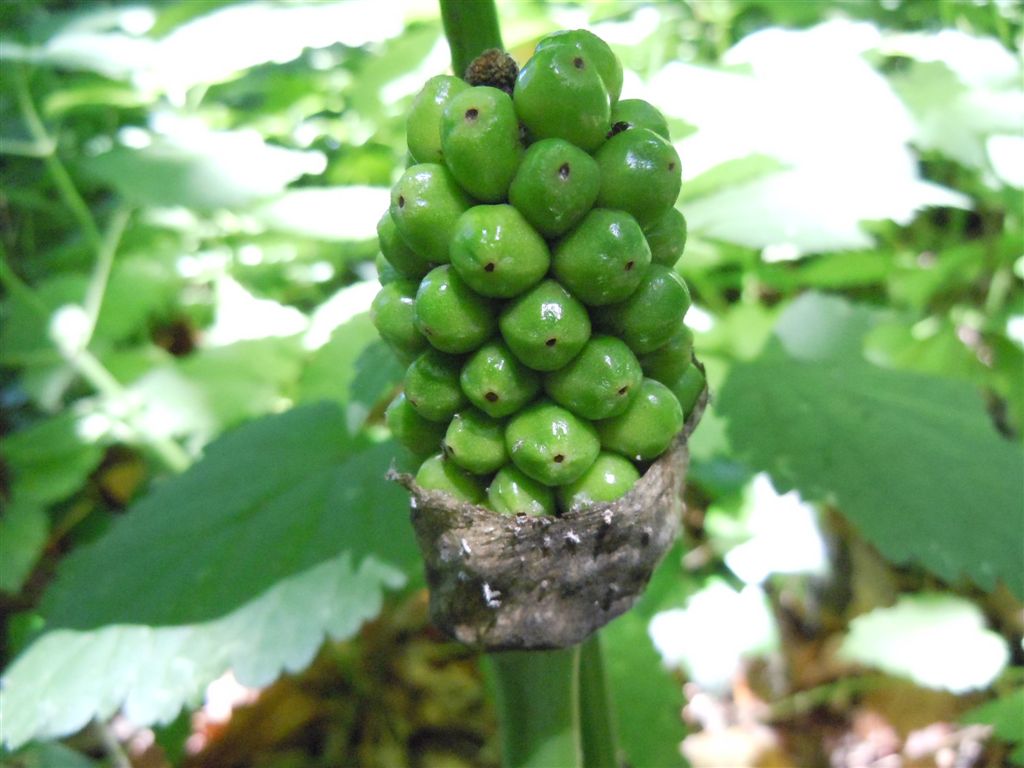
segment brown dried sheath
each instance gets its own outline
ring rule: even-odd
[[[388,476],[411,491],[411,518],[425,562],[432,622],[452,638],[485,651],[565,648],[572,646],[629,609],[645,588],[654,569],[672,544],[681,524],[682,490],[689,459],[687,444],[706,407],[708,395],[706,388],[671,448],[656,461],[625,496],[613,503],[596,505],[557,516],[509,516],[456,500],[443,492],[421,489],[410,475],[391,472]]]

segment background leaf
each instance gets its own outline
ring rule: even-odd
[[[269,685],[283,670],[294,672],[307,667],[325,638],[345,639],[380,611],[383,588],[398,588],[406,581],[402,572],[369,557],[356,569],[348,552],[276,583],[268,591],[222,618],[198,624],[159,628],[135,625],[116,625],[90,631],[49,631],[27,649],[4,674],[0,702],[4,715],[3,743],[14,749],[31,739],[60,737],[76,732],[94,718],[106,719],[122,708],[130,721],[141,726],[173,721],[183,704],[198,704],[207,685],[231,668],[241,683],[255,687]]]
[[[880,318],[874,311],[836,298],[810,294],[797,299],[778,320],[775,339],[756,360],[735,365],[721,391],[717,411],[728,419],[730,442],[749,465],[768,471],[781,491],[796,487],[804,497],[832,501],[884,555],[897,562],[915,560],[949,581],[966,575],[988,590],[1002,579],[1017,595],[1024,595],[1019,538],[1007,532],[1024,530],[1024,454],[1019,446],[1002,439],[994,430],[977,392],[968,384],[938,377],[878,368],[866,362],[861,355],[862,338]]]

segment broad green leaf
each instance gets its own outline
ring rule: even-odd
[[[6,505],[6,509],[0,519],[0,591],[17,593],[32,570],[45,545],[49,529],[49,519],[44,509],[30,502],[21,502],[15,501]]]
[[[403,573],[370,557],[357,568],[348,552],[284,579],[231,613],[211,621],[163,628],[125,624],[85,631],[59,630],[45,633],[13,662],[4,675],[0,703],[4,716],[3,742],[13,749],[31,739],[59,738],[75,732],[95,718],[105,720],[122,708],[128,720],[140,725],[171,723],[183,705],[198,705],[207,685],[231,668],[241,683],[257,688],[269,684],[283,671],[296,672],[308,666],[326,636],[339,641],[349,637],[380,611],[383,588],[398,588],[404,583]]]
[[[16,501],[33,503],[42,506],[61,500],[78,490],[103,458],[104,450],[101,446],[86,442],[78,433],[78,420],[72,413],[65,411],[59,415],[36,423],[23,430],[5,436],[0,452],[8,466],[12,481],[12,495]]]
[[[417,556],[407,515],[408,501],[404,491],[383,478],[395,452],[393,443],[375,444],[349,434],[342,410],[333,403],[318,403],[250,422],[221,437],[206,449],[204,458],[182,475],[166,481],[138,503],[100,539],[64,559],[40,609],[51,627],[84,629],[119,623],[162,625],[192,623],[221,616],[289,576],[347,551],[358,561],[370,554],[404,569],[413,569]]]
[[[1024,688],[1020,688],[997,699],[988,702],[965,713],[961,720],[966,723],[977,723],[991,725],[995,736],[1015,746],[1011,758],[1016,765],[1024,765]]]
[[[960,693],[988,687],[1009,661],[1009,650],[1005,640],[997,633],[987,629],[982,611],[971,602],[952,594],[920,593],[902,597],[893,607],[876,609],[853,620],[839,650],[840,656],[851,661],[879,668],[891,674],[907,677],[923,686]]]
[[[780,316],[774,338],[756,360],[735,364],[719,394],[718,412],[728,420],[730,441],[739,457],[756,469],[768,470],[781,493],[796,487],[805,498],[832,501],[886,557],[898,563],[915,561],[949,581],[967,577],[989,590],[1001,579],[1018,595],[1024,595],[1020,538],[1010,533],[1024,530],[1024,451],[995,432],[978,392],[965,382],[906,371],[886,370],[867,363],[861,353],[865,335],[886,316],[839,299],[811,294],[799,298]]]

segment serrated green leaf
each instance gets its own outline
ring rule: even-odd
[[[1009,650],[1004,639],[998,634],[985,628],[985,619],[980,609],[969,601],[952,594],[921,593],[902,597],[893,607],[876,609],[853,620],[839,650],[840,655],[848,660],[879,668],[891,674],[907,677],[924,686],[960,693],[987,687],[1000,673],[1009,659]]]
[[[264,593],[222,618],[198,624],[160,628],[134,625],[109,626],[89,631],[59,630],[45,633],[20,656],[4,674],[0,703],[4,716],[3,741],[13,749],[29,740],[55,738],[74,733],[94,718],[105,720],[122,708],[127,718],[138,726],[172,722],[183,705],[199,703],[206,686],[230,668],[244,685],[259,687],[270,683],[283,671],[296,672],[309,664],[326,636],[336,640],[348,638],[380,610],[383,589],[401,587],[405,579],[401,571],[368,557],[355,569],[349,552],[279,582]]]
[[[964,382],[910,372],[880,369],[865,361],[861,353],[864,337],[883,315],[838,299],[809,294],[795,301],[779,319],[774,338],[756,360],[735,364],[719,394],[718,410],[729,422],[730,443],[750,466],[768,471],[780,493],[796,487],[806,499],[831,500],[885,556],[898,563],[915,561],[949,581],[968,576],[985,589],[992,589],[1000,579],[1019,595],[1024,595],[1020,538],[1009,533],[1024,530],[1024,450],[996,434],[977,391]]]
[[[48,516],[43,508],[30,502],[22,503],[16,501],[8,504],[0,520],[0,591],[17,593],[32,570],[46,542],[49,526]]]
[[[101,446],[85,442],[77,431],[78,419],[69,411],[36,423],[27,428],[6,436],[1,451],[12,477],[12,496],[17,501],[44,506],[63,499],[78,490],[103,458],[104,450]]]
[[[164,625],[192,623],[223,615],[283,579],[346,551],[357,560],[371,554],[409,571],[418,560],[407,515],[408,499],[403,491],[384,477],[396,449],[392,443],[377,444],[349,435],[342,411],[336,404],[318,403],[247,423],[209,445],[201,461],[182,475],[164,482],[138,503],[99,540],[64,559],[40,609],[52,627],[85,629],[118,623]]]

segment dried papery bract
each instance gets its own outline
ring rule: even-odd
[[[508,516],[456,500],[444,493],[421,489],[408,474],[391,474],[412,493],[411,517],[425,561],[432,621],[455,640],[488,651],[571,647],[630,608],[643,591],[653,571],[677,536],[681,522],[682,491],[689,459],[687,443],[708,402],[706,389],[671,448],[655,461],[630,492],[614,503],[596,505],[555,516]]]

